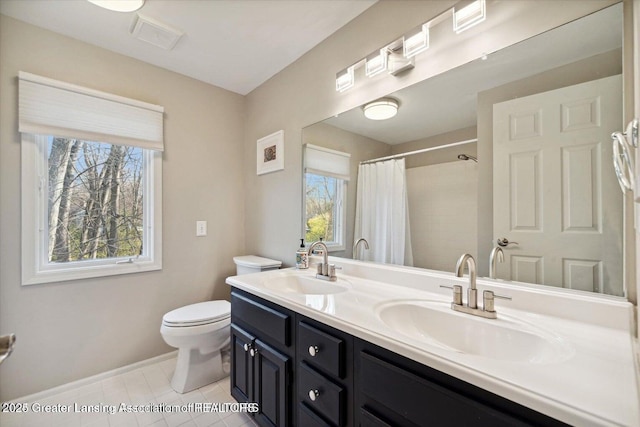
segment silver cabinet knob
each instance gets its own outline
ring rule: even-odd
[[[251,347],[251,345],[246,343],[245,343],[243,347],[244,351],[247,352],[248,352]]]
[[[319,351],[319,347],[317,346],[310,346],[308,349],[310,356],[315,357]]]
[[[250,351],[250,355],[253,357],[257,355],[258,354],[258,350],[254,348],[251,348]]]
[[[310,399],[311,400],[315,402],[319,395],[319,391],[316,389],[314,390],[310,390],[308,394]]]

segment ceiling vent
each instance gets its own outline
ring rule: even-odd
[[[132,27],[131,32],[133,36],[143,41],[166,50],[171,50],[175,46],[179,39],[183,36],[183,32],[151,18],[138,14],[137,14]]]

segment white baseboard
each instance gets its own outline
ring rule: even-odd
[[[119,375],[166,360],[173,358],[177,356],[177,350],[171,352],[144,360],[85,378],[61,385],[56,387],[32,394],[11,400],[14,402],[20,402],[22,403],[39,401],[53,396],[62,393]]]

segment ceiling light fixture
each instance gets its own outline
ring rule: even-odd
[[[427,23],[411,31],[403,36],[403,53],[406,58],[410,58],[428,49],[429,47],[429,28]]]
[[[133,12],[141,8],[144,4],[144,0],[87,0],[96,5],[109,10],[119,12]]]
[[[468,2],[462,2],[455,6],[453,12],[453,29],[458,34],[478,24],[486,19],[486,0],[476,0],[470,3]]]
[[[369,103],[363,106],[364,115],[369,119],[374,120],[385,120],[393,117],[397,114],[399,106],[398,101],[392,98],[382,98],[375,101]]]

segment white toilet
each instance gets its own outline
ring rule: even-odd
[[[178,349],[178,357],[171,385],[176,392],[185,393],[217,381],[229,375],[229,364],[228,360],[230,339],[230,315],[231,307],[229,302],[224,300],[217,300],[198,303],[182,307],[169,312],[163,316],[160,332],[165,342],[169,345]],[[276,269],[281,266],[281,262],[256,256],[251,255],[234,257],[238,275]]]
[[[247,274],[278,269],[281,267],[282,262],[280,261],[253,255],[248,255],[244,256],[237,256],[233,258],[234,262],[236,265],[237,275]]]
[[[229,374],[228,364],[224,367],[222,354],[229,347],[230,337],[230,302],[223,300],[198,303],[182,307],[169,312],[163,316],[162,324],[160,332],[164,340],[168,345],[178,348],[178,356],[175,370],[171,383],[172,388],[179,393],[185,393],[221,379]]]

